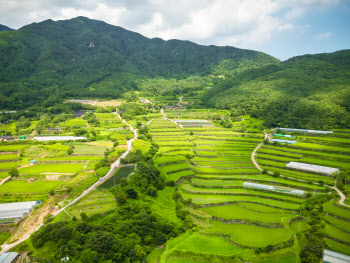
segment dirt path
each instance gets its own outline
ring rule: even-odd
[[[1,185],[8,181],[11,177],[12,176],[9,176],[5,178],[0,182],[0,186]]]
[[[43,225],[43,219],[45,215],[49,213],[53,214],[53,216],[57,216],[60,212],[65,211],[66,208],[74,204],[86,195],[93,190],[107,179],[114,173],[115,169],[120,163],[121,159],[126,157],[130,152],[132,147],[132,143],[137,137],[137,130],[132,128],[132,126],[127,123],[122,119],[118,113],[116,113],[123,123],[129,126],[131,130],[135,134],[133,138],[127,141],[127,145],[128,149],[112,164],[110,169],[107,174],[98,181],[92,185],[87,189],[79,196],[70,203],[62,208],[58,210],[50,204],[46,204],[51,207],[44,209],[45,205],[42,209],[45,211],[41,213],[31,213],[11,239],[12,240],[19,239],[11,244],[4,244],[1,246],[2,250],[0,251],[0,255],[6,252],[10,249],[16,246],[29,238],[34,231],[38,231]],[[31,217],[34,220],[30,220]],[[40,215],[35,218],[38,214]]]
[[[340,197],[339,203],[344,206],[349,207],[350,207],[350,206],[344,203],[344,202],[346,198],[346,197],[336,186],[337,180],[336,178],[334,187],[330,187],[332,188],[337,191],[337,192]]]
[[[263,142],[261,142],[254,150],[251,156],[251,159],[253,163],[258,170],[263,171],[263,170],[259,165],[255,159],[256,154],[257,155],[256,153],[260,147],[265,143]],[[267,139],[269,139],[270,135],[265,132],[267,131],[264,131],[265,137],[264,136],[265,141]]]
[[[169,120],[170,121],[180,128],[183,129],[185,129],[181,126],[183,125],[180,125],[173,120],[169,118],[167,118],[162,108],[161,111],[162,116],[163,114],[163,119]]]

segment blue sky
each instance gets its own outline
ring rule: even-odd
[[[69,19],[79,16],[85,16],[90,18],[104,21],[110,24],[120,26],[130,30],[138,32],[148,37],[159,37],[165,39],[175,39],[188,40],[205,45],[231,46],[262,51],[283,60],[299,55],[329,52],[350,48],[350,0],[126,0],[0,0],[0,23],[15,29],[34,22],[39,22],[47,19],[60,20]]]
[[[278,32],[273,36],[269,42],[262,45],[259,50],[272,55],[282,60],[295,56],[306,54],[311,54],[329,52],[345,49],[350,49],[350,0],[347,5],[345,2],[334,7],[320,10],[316,10],[298,18],[295,23],[298,27],[294,30],[286,31],[282,32]]]

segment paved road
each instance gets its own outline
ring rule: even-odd
[[[129,153],[132,147],[132,143],[136,138],[137,140],[137,130],[132,128],[132,126],[127,123],[122,119],[118,113],[116,113],[118,116],[123,122],[124,123],[130,127],[134,134],[134,138],[131,139],[127,141],[127,151],[125,152],[112,164],[110,169],[107,174],[98,181],[92,185],[87,189],[79,196],[70,203],[57,211],[57,212],[53,214],[53,217],[57,215],[68,207],[74,204],[94,189],[113,174],[115,170],[115,167],[119,165],[122,158],[125,158]],[[2,250],[0,251],[0,255],[5,252],[6,252],[10,249],[26,240],[31,236],[29,234],[21,239],[13,243],[9,244],[5,244],[1,246]],[[38,231],[43,225],[42,223],[35,228],[35,231]]]

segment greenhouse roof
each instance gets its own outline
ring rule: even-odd
[[[304,163],[296,162],[290,162],[285,166],[288,168],[299,170],[301,170],[318,173],[330,175],[335,173],[340,171],[338,170],[340,169],[329,167],[316,165]]]
[[[41,141],[56,141],[73,140],[85,140],[88,138],[84,137],[68,136],[45,136],[41,137],[34,137],[34,140]]]
[[[289,144],[293,144],[297,143],[297,141],[291,140],[276,139],[272,139],[271,142],[285,143]]]
[[[183,123],[209,123],[209,121],[205,120],[175,120],[176,122]]]
[[[328,134],[333,133],[333,131],[329,131],[315,130],[302,129],[288,128],[275,128],[275,130],[279,130],[278,129],[282,131],[291,132],[296,132],[311,133],[324,134]]]
[[[267,185],[254,183],[246,182],[245,183],[244,181],[243,186],[255,188],[260,189],[271,190],[275,190],[274,186]]]
[[[350,256],[349,256],[335,252],[330,250],[324,249],[323,262],[328,263],[350,263]]]

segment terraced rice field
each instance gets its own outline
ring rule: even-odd
[[[311,164],[337,168],[341,170],[345,170],[350,168],[350,155],[349,157],[350,147],[349,140],[337,133],[326,135],[298,135],[292,139],[300,141],[297,143],[292,145],[272,144],[264,145],[258,152],[258,163],[263,167],[271,171],[278,171],[283,175],[294,178],[313,182],[322,181],[327,184],[332,185],[334,184],[334,176],[317,175],[298,171],[289,170],[285,168],[286,164],[291,161],[294,161]]]
[[[349,254],[350,248],[350,209],[339,205],[336,200],[331,200],[323,205],[324,210],[327,214],[325,218],[326,222],[327,222],[326,227],[326,243],[328,247],[332,250],[342,253]]]
[[[219,256],[231,256],[237,251],[248,255],[250,250],[246,250],[241,248],[253,248],[277,245],[291,240],[295,224],[290,225],[289,220],[298,216],[300,207],[304,201],[303,197],[272,191],[265,191],[243,187],[243,182],[257,182],[281,188],[300,189],[310,193],[328,191],[327,187],[280,177],[276,178],[268,175],[263,175],[254,165],[251,160],[251,153],[263,139],[263,134],[244,134],[217,127],[186,127],[182,129],[168,120],[158,119],[153,121],[149,127],[153,140],[160,145],[160,155],[154,158],[154,162],[163,173],[167,175],[167,180],[177,180],[184,177],[190,177],[185,181],[179,182],[179,192],[185,200],[189,200],[201,208],[187,208],[194,221],[203,229],[203,234],[195,233],[186,233],[167,243],[163,251],[155,251],[153,262],[175,262],[179,260],[176,255],[181,254],[181,262],[196,262],[196,258],[190,255],[202,255],[202,262],[206,262],[204,258]],[[278,156],[280,161],[285,161],[289,158],[298,159],[304,156],[299,153],[287,153]],[[265,149],[265,155],[278,152],[278,149]],[[302,229],[310,227],[303,220]],[[294,254],[287,254],[287,258],[295,258]],[[234,260],[230,258],[227,262]]]
[[[69,214],[78,218],[80,218],[80,213],[84,212],[88,215],[86,216],[91,216],[95,214],[102,214],[108,211],[115,209],[116,205],[116,201],[114,196],[110,192],[103,190],[94,190],[83,198],[76,204],[72,206],[71,206],[66,209]]]
[[[48,181],[44,180],[36,181],[32,183],[28,183],[24,180],[13,180],[0,185],[0,193],[16,193],[14,194],[21,193],[44,193],[48,192],[53,189],[54,189],[62,183],[61,181]]]

